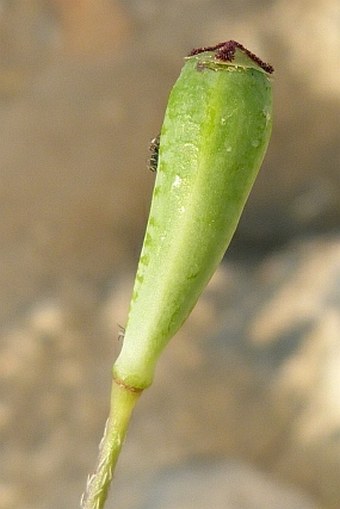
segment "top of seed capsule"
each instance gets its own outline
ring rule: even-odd
[[[270,64],[263,61],[256,55],[246,48],[240,43],[234,40],[230,40],[215,45],[193,49],[187,57],[192,57],[204,53],[213,52],[213,59],[218,62],[227,63],[232,63],[235,65],[246,66],[243,58],[244,56],[258,68],[269,74],[273,74],[274,68]]]

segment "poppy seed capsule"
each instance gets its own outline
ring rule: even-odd
[[[142,390],[152,383],[156,363],[160,353],[188,316],[221,260],[230,242],[265,154],[271,134],[272,114],[271,67],[234,40],[216,46],[194,50],[186,60],[181,73],[170,94],[160,137],[157,172],[148,222],[134,286],[122,350],[113,368],[114,377],[117,382],[134,390]]]

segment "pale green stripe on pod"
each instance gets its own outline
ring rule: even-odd
[[[216,51],[202,51],[187,58],[181,73],[170,95],[161,132],[158,166],[150,213],[137,273],[122,350],[114,366],[114,379],[130,387],[143,389],[151,384],[157,360],[161,351],[186,319],[223,256],[233,235],[248,196],[264,157],[271,133],[272,99],[270,74],[239,44],[231,62],[216,58]]]

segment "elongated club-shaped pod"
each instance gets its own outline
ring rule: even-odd
[[[134,390],[147,388],[153,380],[155,365],[162,350],[186,319],[222,258],[232,237],[265,154],[271,133],[272,115],[271,67],[234,40],[214,46],[193,50],[186,60],[181,73],[171,92],[160,136],[157,173],[148,222],[131,301],[123,347],[113,369],[115,381]]]
[[[132,411],[142,391],[151,384],[157,360],[163,348],[184,322],[219,263],[232,237],[264,156],[270,138],[272,101],[270,75],[274,69],[235,41],[229,41],[215,46],[196,49],[191,52],[170,95],[160,137],[152,140],[150,168],[157,171],[150,213],[132,297],[122,350],[114,366],[110,413],[101,444],[95,473],[90,476],[81,503],[82,509],[103,509],[113,473],[125,436]]]

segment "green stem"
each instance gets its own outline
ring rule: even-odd
[[[134,407],[142,391],[135,390],[118,383],[114,380],[112,386],[110,413],[99,448],[99,455],[96,470],[88,479],[86,489],[81,500],[81,509],[102,509],[104,506],[114,471],[127,430],[131,415]]]

